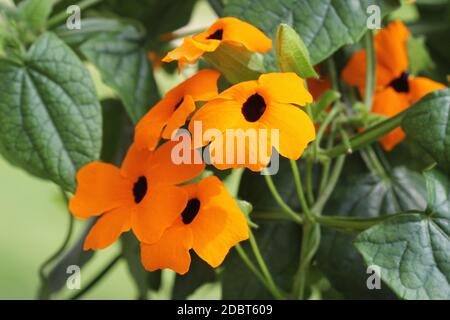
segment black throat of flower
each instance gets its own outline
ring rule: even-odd
[[[142,201],[145,196],[147,192],[147,180],[145,176],[142,176],[138,178],[133,187],[133,192],[135,203],[138,204]]]
[[[189,224],[194,220],[198,213],[200,209],[200,200],[196,198],[194,198],[189,200],[186,206],[181,215],[182,215],[182,220],[184,224]]]
[[[399,77],[390,82],[389,86],[393,88],[396,92],[402,93],[406,93],[409,92],[409,86],[408,79],[409,75],[407,72],[403,72]]]
[[[223,34],[223,29],[219,29],[217,30],[212,34],[207,37],[208,40],[222,40]]]
[[[257,93],[253,94],[255,95],[250,96],[244,104],[241,110],[246,120],[250,122],[255,122],[261,118],[261,117],[264,113],[266,109],[266,103],[264,99],[264,98]]]

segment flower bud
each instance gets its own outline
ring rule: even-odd
[[[276,61],[281,71],[286,72],[294,72],[304,79],[313,77],[314,78],[319,78],[311,63],[309,53],[305,45],[300,37],[293,28],[286,24],[280,24],[277,31],[276,38]]]

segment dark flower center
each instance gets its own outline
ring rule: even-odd
[[[175,105],[174,110],[175,111],[180,107],[184,100],[184,98],[183,98]]]
[[[403,72],[398,78],[390,82],[389,86],[390,86],[397,92],[409,92],[409,87],[408,78],[409,76],[407,72]]]
[[[265,101],[263,97],[256,93],[248,98],[246,102],[243,105],[242,109],[242,113],[247,121],[252,122],[259,120],[264,113],[266,109],[266,105]]]
[[[138,178],[133,187],[133,192],[135,203],[138,204],[142,201],[145,196],[147,192],[147,180],[145,176],[142,176]]]
[[[183,212],[182,213],[182,220],[184,224],[190,224],[198,214],[200,207],[200,200],[196,198],[194,198],[189,200]]]
[[[212,34],[207,37],[207,39],[211,40],[215,39],[213,40],[222,40],[223,34],[223,29],[219,29]]]

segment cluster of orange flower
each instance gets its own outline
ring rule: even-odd
[[[372,107],[373,112],[384,116],[391,117],[403,111],[419,100],[427,94],[433,91],[445,88],[443,84],[434,81],[423,77],[414,77],[408,74],[408,63],[407,41],[410,36],[409,31],[401,21],[395,21],[376,34],[374,38],[374,42],[376,61],[376,75],[374,100]],[[366,53],[364,49],[354,54],[347,65],[344,69],[342,75],[344,81],[357,87],[361,95],[365,96],[366,62]],[[405,138],[405,134],[401,128],[396,128],[380,140],[380,142],[385,150],[390,151]]]
[[[205,164],[174,164],[171,158],[172,150],[176,144],[172,140],[159,145],[161,138],[170,139],[174,131],[184,126],[188,119],[201,121],[204,129],[213,128],[223,131],[229,128],[275,128],[281,131],[279,153],[296,160],[315,135],[314,127],[306,113],[292,104],[303,105],[312,101],[312,97],[304,87],[303,80],[293,73],[275,73],[262,75],[259,80],[240,83],[219,94],[217,84],[220,73],[213,70],[202,70],[173,89],[141,119],[135,130],[135,139],[120,169],[112,165],[98,162],[91,163],[81,169],[77,176],[77,190],[70,204],[71,213],[80,218],[100,216],[87,237],[83,249],[102,249],[114,243],[122,233],[132,230],[141,244],[141,256],[144,267],[150,271],[167,268],[183,274],[189,270],[191,249],[213,267],[219,266],[232,246],[249,237],[246,219],[233,198],[219,179],[213,176],[204,178],[197,183],[185,184],[200,175],[205,168]],[[272,41],[255,27],[234,18],[224,18],[217,21],[208,31],[184,40],[184,44],[167,55],[164,61],[178,60],[180,67],[187,63],[194,63],[205,51],[212,52],[223,42],[244,46],[250,51],[263,52],[271,49]],[[207,102],[196,112],[196,102]],[[267,163],[252,168],[260,171]],[[212,142],[200,140],[202,146]],[[193,148],[191,153],[200,152]]]
[[[135,130],[135,139],[120,169],[110,164],[95,162],[83,167],[77,175],[77,190],[70,204],[71,213],[80,218],[100,216],[87,237],[84,246],[84,250],[105,248],[115,242],[123,232],[132,230],[141,244],[141,256],[144,267],[150,271],[167,268],[183,274],[189,270],[191,249],[214,268],[221,264],[231,247],[248,238],[249,234],[246,219],[233,198],[219,179],[212,176],[204,178],[195,183],[187,183],[199,176],[205,168],[205,164],[174,164],[171,158],[172,150],[177,143],[170,141],[160,144],[161,138],[169,140],[176,131],[190,121],[188,128],[193,133],[193,121],[201,121],[204,130],[216,129],[223,133],[228,129],[275,129],[279,131],[279,145],[274,146],[280,154],[290,159],[298,159],[308,144],[315,139],[314,123],[300,107],[312,102],[312,97],[304,85],[304,81],[294,73],[271,73],[262,75],[258,80],[239,83],[220,93],[217,87],[219,72],[207,69],[199,72],[168,92],[139,122]],[[407,60],[405,39],[408,35],[406,28],[398,21],[377,34],[375,40],[377,63],[376,91],[373,111],[391,116],[405,108],[425,94],[442,86],[427,79],[409,77],[406,72]],[[221,18],[206,31],[184,40],[182,45],[166,55],[163,62],[178,61],[180,67],[197,61],[204,52],[213,52],[222,44],[242,46],[252,52],[268,52],[272,46],[271,40],[253,26],[234,18]],[[364,96],[365,68],[365,54],[362,50],[354,55],[343,73],[344,80],[358,87]],[[269,162],[260,160],[256,163],[216,165],[220,169],[243,166],[255,171],[261,171]],[[401,128],[381,140],[387,150],[400,141]],[[202,137],[200,145],[193,146],[191,153],[200,152],[194,148],[218,142]],[[269,136],[266,144],[272,148]],[[206,102],[199,109],[198,102]]]

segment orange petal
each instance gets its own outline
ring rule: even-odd
[[[139,177],[145,175],[149,166],[150,166],[153,160],[153,152],[146,149],[139,148],[139,144],[135,143],[130,146],[122,164],[121,171],[122,175],[127,177],[131,180],[133,184]]]
[[[189,269],[191,260],[189,250],[191,249],[193,240],[192,238],[192,234],[189,228],[182,226],[175,226],[167,230],[158,242],[151,244],[141,243],[141,258],[144,268],[148,271],[154,271],[160,269],[171,269],[180,274],[185,274]]]
[[[423,97],[428,94],[434,91],[446,88],[446,86],[440,83],[427,78],[421,77],[410,77],[409,81],[408,81],[410,89],[410,98],[413,104],[415,103]]]
[[[194,63],[203,55],[204,51],[198,47],[196,42],[194,42],[192,38],[184,38],[183,44],[179,47],[176,48],[168,53],[162,60],[164,62],[178,61],[180,70],[185,64],[190,64]]]
[[[151,165],[147,169],[146,177],[147,175],[150,179],[148,182],[150,186],[167,185],[177,185],[188,181],[196,177],[201,174],[205,167],[204,163],[195,164],[195,160],[198,158],[195,154],[199,151],[190,149],[185,152],[189,152],[190,159],[190,164],[176,164],[172,158],[172,151],[179,142],[171,141],[166,142],[157,149],[154,154]]]
[[[121,175],[120,170],[111,164],[97,162],[93,162],[81,168],[77,174],[77,188],[74,196],[70,202],[70,209],[73,215],[80,218],[86,218],[99,215],[105,212],[127,204],[132,202],[131,183]]]
[[[349,84],[357,87],[360,91],[362,96],[364,96],[366,75],[366,55],[365,50],[361,50],[353,54],[348,63],[344,68],[342,73],[342,77],[345,82]],[[376,86],[375,90],[377,91],[382,89],[398,76],[385,67],[377,62],[376,67]]]
[[[161,137],[161,133],[164,127],[170,119],[178,103],[183,99],[183,95],[173,95],[167,95],[148,112],[138,123],[135,130],[135,142],[138,148],[146,148],[153,151],[156,147]]]
[[[217,82],[221,74],[217,71],[209,69],[205,69],[200,71],[196,74],[183,82],[175,88],[178,92],[178,96],[183,96],[190,95],[194,101],[206,101],[212,99],[218,95],[218,91]],[[167,94],[171,94],[173,90],[172,90]]]
[[[248,226],[244,215],[241,211],[232,197],[221,182],[217,177],[212,176],[204,179],[198,183],[198,198],[201,204],[200,210],[195,218],[189,225],[191,228],[193,236],[193,248],[199,256],[214,268],[220,265],[231,248],[241,241],[248,239],[249,235],[248,230]]]
[[[379,114],[384,115],[388,117],[392,117],[409,107],[408,95],[404,93],[400,93],[396,92],[393,88],[389,87],[388,88],[374,95],[374,101],[372,111]],[[401,142],[405,138],[405,134],[401,128],[397,128],[392,131],[379,140],[385,150],[388,151],[392,150],[394,146]]]
[[[237,84],[229,88],[221,93],[218,97],[218,99],[233,100],[241,104],[247,101],[248,98],[256,93],[258,88],[258,81],[246,81]]]
[[[208,39],[209,36],[208,32],[202,32],[192,37],[192,41],[195,46],[202,50],[206,52],[212,52],[216,50],[219,46],[221,42],[220,40],[212,39]]]
[[[410,34],[405,25],[399,20],[391,23],[375,35],[374,40],[377,64],[382,66],[389,71],[394,77],[398,77],[403,72],[407,70],[408,64],[407,44],[407,40]]]
[[[304,80],[294,73],[271,73],[267,74],[263,74],[258,81],[259,86],[258,91],[262,93],[264,97],[269,99],[270,102],[291,103],[303,106],[313,101],[312,96],[304,86]]]
[[[374,38],[375,51],[376,55],[376,91],[381,90],[407,69],[408,61],[407,56],[406,41],[410,33],[401,22],[398,21],[391,24],[386,28],[377,33]],[[349,84],[358,87],[362,95],[364,96],[366,72],[366,54],[365,50],[360,50],[353,54],[348,63],[343,70],[342,75],[344,81]]]
[[[209,130],[218,130],[219,132],[223,132],[227,129],[236,128],[240,128],[245,129],[251,126],[245,119],[242,113],[242,105],[233,100],[216,99],[207,103],[196,112],[189,123],[189,129],[193,137],[193,141],[203,141],[203,145],[210,141],[210,139],[203,139],[205,133]],[[202,138],[195,137],[196,131],[195,133],[194,126],[200,124],[201,124],[202,132]],[[194,146],[198,147],[200,146],[196,145]]]
[[[180,215],[186,206],[188,200],[187,198],[187,194],[182,188],[170,186],[149,189],[147,194],[143,200],[136,208],[132,216],[132,229],[136,236],[141,242],[154,243],[160,239],[166,229],[169,228]]]
[[[222,41],[227,42],[235,42],[244,45],[249,50],[255,52],[266,52],[271,50],[272,46],[272,40],[269,38],[261,31],[252,25],[233,17],[226,17],[218,20],[212,25],[208,31],[209,35],[222,28],[223,32]]]
[[[261,122],[271,129],[277,129],[279,132],[279,145],[277,148],[275,140],[272,143],[282,156],[295,160],[299,158],[302,154],[307,145],[315,139],[315,128],[313,122],[305,112],[299,108],[289,104],[273,103],[268,107],[266,112],[261,119]]]
[[[178,108],[174,111],[167,124],[163,132],[162,137],[165,139],[171,139],[172,135],[177,132],[175,131],[183,126],[186,122],[191,113],[195,111],[196,106],[194,101],[190,95],[184,97],[183,101]]]
[[[119,239],[120,235],[124,232],[129,231],[130,227],[131,209],[130,207],[121,207],[108,212],[101,216],[91,229],[86,238],[83,248],[85,251],[90,249],[94,250],[103,249],[109,246]]]
[[[221,139],[217,139],[211,142],[209,146],[210,158],[211,164],[220,170],[224,170],[232,168],[236,168],[245,167],[255,172],[259,172],[269,164],[272,151],[272,147],[270,137],[270,130],[263,125],[256,121],[256,125],[250,128],[238,129],[231,130],[227,129],[222,136]]]

